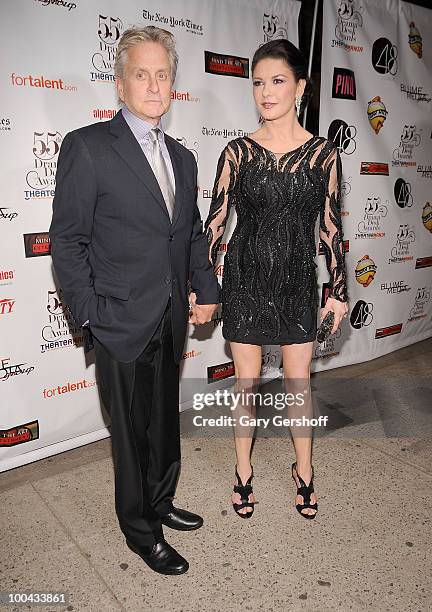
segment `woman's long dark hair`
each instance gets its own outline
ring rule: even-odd
[[[286,39],[277,39],[268,42],[259,47],[255,52],[252,61],[251,71],[253,75],[255,67],[260,60],[268,58],[284,60],[293,73],[297,84],[300,79],[304,79],[306,83],[302,99],[300,113],[304,110],[312,96],[313,90],[313,84],[307,72],[307,62],[303,53],[296,46]]]

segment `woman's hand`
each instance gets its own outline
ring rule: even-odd
[[[334,334],[337,330],[343,318],[347,317],[349,309],[348,302],[342,302],[332,297],[329,297],[326,302],[325,307],[322,309],[320,317],[321,321],[323,320],[326,315],[329,311],[334,311],[335,316],[334,324],[331,333]]]

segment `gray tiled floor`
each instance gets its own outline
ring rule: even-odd
[[[331,434],[316,438],[314,446],[315,485],[320,505],[316,521],[301,520],[293,506],[294,488],[288,469],[295,455],[289,438],[258,438],[254,451],[255,489],[258,505],[251,521],[241,521],[228,503],[234,463],[231,439],[213,437],[182,437],[183,467],[176,504],[204,514],[205,526],[193,534],[165,530],[167,539],[190,561],[190,571],[181,577],[162,577],[151,572],[126,546],[117,525],[113,504],[113,476],[108,439],[0,475],[1,590],[61,590],[71,593],[68,607],[32,607],[36,610],[114,611],[119,610],[136,611],[305,610],[318,611],[343,610],[424,611],[432,609],[431,568],[431,503],[432,457],[430,436],[385,437],[383,424],[375,416],[362,420],[345,399],[338,403],[339,422]],[[380,378],[383,382],[380,398],[393,403],[403,423],[404,409],[428,422],[428,405],[422,394],[416,399],[421,405],[418,414],[399,397],[389,380],[410,375],[429,376],[432,340],[428,340],[373,361],[315,375],[318,388],[333,378]],[[346,414],[353,418],[348,427],[343,426]]]

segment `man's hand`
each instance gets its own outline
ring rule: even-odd
[[[217,310],[218,306],[217,304],[208,304],[202,305],[196,304],[196,295],[193,291],[189,295],[190,310],[189,315],[189,322],[193,324],[198,325],[206,323],[212,320],[213,316]]]

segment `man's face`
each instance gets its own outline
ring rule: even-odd
[[[117,90],[120,98],[132,113],[148,122],[157,125],[161,116],[168,111],[171,103],[171,87],[172,83],[171,70],[168,53],[162,45],[156,42],[142,42],[135,45],[128,50],[126,63],[124,67],[123,78],[116,80]]]

